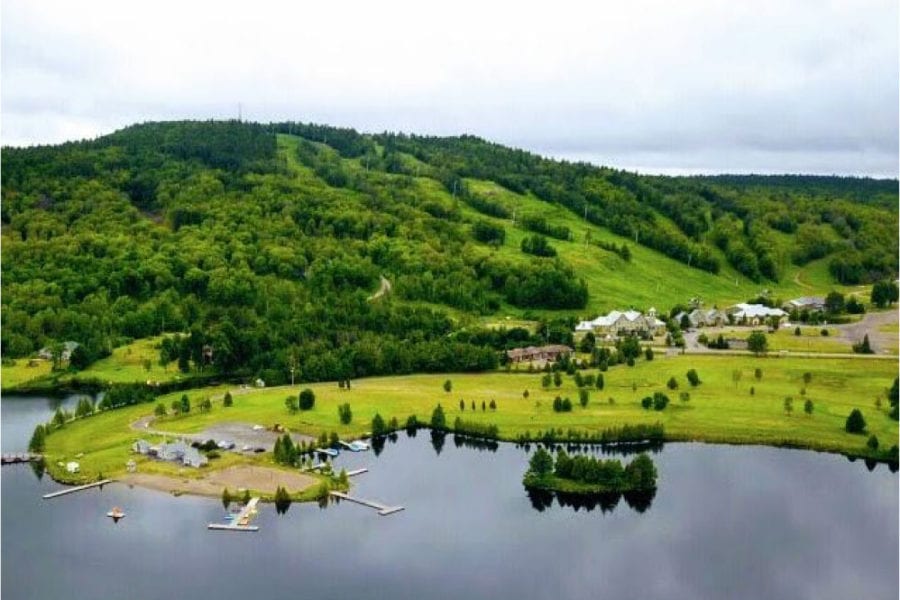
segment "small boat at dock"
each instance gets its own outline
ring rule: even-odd
[[[118,507],[113,507],[106,515],[111,518],[115,521],[117,521],[125,516],[124,511]]]

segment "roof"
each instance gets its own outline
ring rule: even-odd
[[[796,307],[821,306],[825,306],[825,299],[821,297],[809,296],[804,296],[789,301],[789,304]]]
[[[781,317],[786,314],[783,310],[776,308],[772,308],[759,304],[753,304],[741,303],[734,306],[735,314],[739,319],[744,317],[751,318],[775,316]]]

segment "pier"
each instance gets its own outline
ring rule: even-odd
[[[95,487],[100,487],[114,481],[113,479],[105,479],[100,481],[78,486],[68,488],[55,492],[43,495],[43,499],[50,499],[73,493]]]
[[[334,497],[366,506],[377,510],[379,515],[384,516],[389,515],[404,510],[404,506],[388,506],[375,501],[352,497],[345,493],[334,491],[329,492],[329,494]]]
[[[358,469],[352,470],[347,472],[347,476],[350,477],[356,476],[364,473],[368,472],[368,468],[360,468]]]
[[[2,455],[2,465],[23,463],[43,460],[43,456],[39,454],[27,453],[7,453]]]
[[[261,498],[255,496],[245,505],[234,519],[232,523],[209,523],[207,527],[211,530],[238,531],[253,532],[260,530],[258,526],[249,525],[250,518],[257,512],[256,507]]]

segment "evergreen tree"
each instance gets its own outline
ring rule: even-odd
[[[30,452],[37,453],[43,452],[45,448],[45,442],[46,432],[44,426],[39,423],[35,428],[28,447]]]
[[[861,433],[865,431],[866,425],[864,417],[859,409],[854,408],[846,419],[845,426],[845,430],[850,433]]]

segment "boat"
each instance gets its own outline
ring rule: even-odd
[[[107,514],[108,517],[112,518],[117,521],[125,516],[125,513],[118,507],[113,507]]]
[[[350,450],[356,452],[362,451],[366,451],[370,449],[370,445],[365,442],[357,440],[350,443],[349,446]]]

